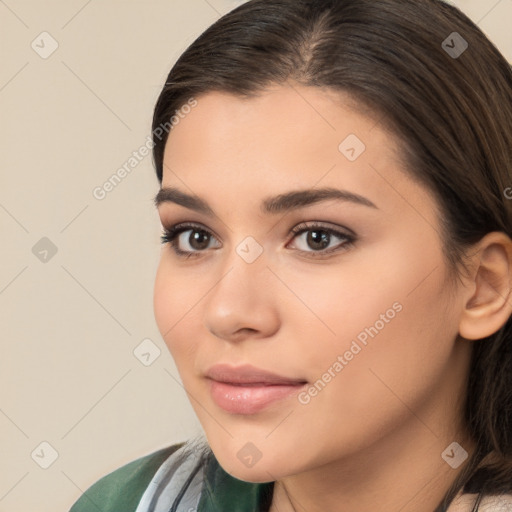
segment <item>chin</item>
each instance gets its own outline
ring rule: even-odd
[[[214,450],[214,454],[218,462],[224,471],[236,479],[252,483],[263,483],[272,482],[281,477],[283,468],[279,467],[279,464],[274,464],[274,457],[270,458],[266,458],[263,456],[251,466],[247,466],[243,459],[243,453],[239,457],[236,452],[232,455],[227,453],[222,448],[220,453]]]
[[[244,469],[239,467],[234,467],[226,468],[221,464],[222,468],[229,474],[236,479],[251,483],[266,483],[274,481],[278,478],[272,470],[268,470],[267,468],[262,466],[257,469],[255,467],[251,468]]]

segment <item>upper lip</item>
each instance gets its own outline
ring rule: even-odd
[[[283,376],[277,374],[248,364],[236,367],[226,364],[216,364],[208,369],[205,375],[209,378],[216,381],[221,382],[239,384],[250,384],[254,383],[271,384],[278,384],[282,385],[286,384],[293,385],[302,384],[308,381],[300,379]]]

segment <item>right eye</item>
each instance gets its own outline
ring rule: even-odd
[[[173,250],[178,256],[187,258],[198,255],[210,247],[211,240],[216,240],[213,234],[208,230],[199,225],[190,223],[182,223],[164,229],[164,233],[161,237],[162,244],[169,243]],[[216,248],[221,247],[218,244]]]

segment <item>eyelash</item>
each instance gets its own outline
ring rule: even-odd
[[[330,249],[318,251],[306,251],[298,250],[302,253],[307,253],[310,257],[317,258],[324,257],[333,253],[343,251],[351,248],[356,240],[356,236],[339,231],[316,222],[312,222],[308,223],[304,222],[293,228],[290,232],[294,238],[306,232],[316,230],[344,240],[344,242]],[[180,223],[165,229],[161,239],[161,244],[170,244],[177,256],[187,259],[193,257],[201,256],[206,250],[184,251],[178,248],[177,237],[182,233],[191,230],[205,233],[211,237],[215,237],[211,231],[197,224],[191,223]]]

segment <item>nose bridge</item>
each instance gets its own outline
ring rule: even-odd
[[[246,237],[240,243],[233,247],[220,266],[219,279],[205,300],[204,319],[207,328],[218,337],[229,338],[233,336],[242,329],[248,329],[268,334],[276,328],[277,322],[276,297],[274,288],[272,284],[272,274],[267,267],[267,258],[263,247],[252,237]]]
[[[268,280],[268,275],[269,271],[267,267],[268,258],[263,246],[253,236],[246,236],[237,244],[232,246],[228,254],[225,254],[224,260],[222,264],[222,273],[223,277],[216,288],[233,288],[232,292],[236,293],[238,287],[249,289],[254,293],[258,293],[258,284]]]

